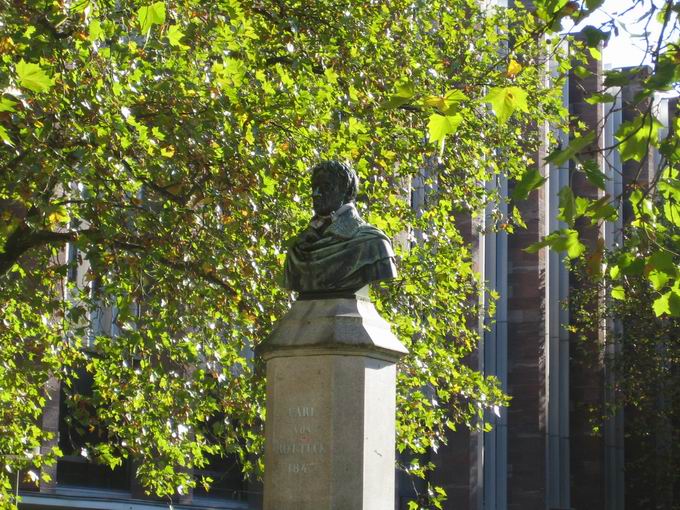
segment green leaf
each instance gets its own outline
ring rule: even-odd
[[[563,251],[566,249],[568,257],[572,259],[580,257],[586,250],[585,245],[580,242],[578,232],[574,230],[568,230],[566,239],[564,241],[564,248],[560,248],[563,244],[559,244],[553,248],[559,251]]]
[[[332,84],[336,84],[338,81],[338,74],[334,71],[332,67],[326,67],[324,70],[324,75],[328,81],[328,82]]]
[[[428,96],[423,99],[423,104],[429,106],[437,108],[439,112],[445,115],[454,115],[459,109],[459,103],[465,100],[469,99],[464,93],[456,89],[454,89],[441,96],[433,96],[435,95]]]
[[[14,143],[13,143],[9,134],[5,128],[1,125],[0,126],[0,139],[5,143],[11,146],[14,146]]]
[[[104,39],[105,34],[100,21],[94,18],[90,23],[88,27],[88,40],[93,41],[100,39]]]
[[[597,47],[601,43],[609,40],[610,34],[609,32],[605,32],[591,25],[588,25],[581,30],[581,33],[585,38],[587,46],[592,47]]]
[[[575,67],[573,71],[574,73],[578,78],[585,79],[591,76],[591,72],[585,67],[581,65]]]
[[[40,92],[48,90],[54,85],[54,82],[38,64],[28,63],[22,59],[16,66],[16,71],[19,85],[34,92]]]
[[[557,166],[561,166],[569,160],[573,158],[588,145],[594,141],[596,133],[591,131],[582,136],[579,136],[571,140],[568,146],[564,149],[559,149],[552,152],[545,160],[546,163],[551,163]]]
[[[658,120],[649,115],[646,116],[642,115],[633,120],[622,123],[616,134],[616,138],[620,143],[620,153],[621,161],[627,161],[632,159],[639,162],[647,155],[650,147],[658,145],[658,134],[659,130],[662,126]]]
[[[603,86],[606,88],[616,86],[623,86],[627,85],[632,81],[634,77],[640,73],[641,69],[640,67],[633,68],[622,70],[610,70],[604,72],[605,76]]]
[[[263,175],[263,185],[262,189],[264,193],[270,196],[275,195],[277,188],[277,184],[276,180],[266,175]]]
[[[619,285],[612,288],[611,293],[612,298],[619,300],[624,300],[625,298],[625,291],[623,287],[624,286]]]
[[[521,227],[526,229],[528,227],[527,226],[523,219],[519,210],[516,206],[513,206],[512,214],[512,218],[515,223]]]
[[[597,220],[604,219],[608,221],[611,221],[617,217],[618,211],[610,202],[611,198],[608,194],[599,199],[590,203],[584,214],[592,219],[593,223],[597,223]]]
[[[445,95],[445,99],[452,103],[456,103],[464,101],[469,99],[467,95],[466,95],[461,91],[457,89],[449,90]]]
[[[567,4],[569,0],[535,0],[534,4],[537,9],[538,16],[545,21],[552,21],[567,14],[560,16],[561,11]]]
[[[409,98],[413,97],[415,94],[415,85],[410,81],[406,81],[401,83],[397,86],[397,90],[396,95],[400,97]]]
[[[629,200],[633,208],[633,209],[637,209],[640,207],[640,203],[643,199],[643,195],[641,191],[639,189],[635,189],[630,195]]]
[[[613,265],[610,269],[609,273],[611,278],[615,280],[619,278],[621,273],[620,268],[618,265]]]
[[[527,100],[528,92],[519,87],[515,86],[501,88],[492,88],[482,101],[490,103],[495,114],[501,124],[505,124],[512,114],[517,110],[528,112],[528,105]]]
[[[678,265],[674,262],[672,253],[665,250],[660,250],[651,255],[648,260],[648,264],[653,268],[670,276],[676,276],[678,269]]]
[[[460,114],[452,115],[442,115],[435,113],[430,116],[430,119],[428,124],[429,140],[433,142],[443,141],[447,134],[455,133],[463,118]]]
[[[670,313],[669,298],[670,300],[671,291],[669,291],[653,301],[653,309],[656,316],[659,317],[666,313]]]
[[[662,315],[667,314],[673,317],[680,317],[680,291],[674,287],[674,288],[665,293],[654,301],[653,306],[654,311],[657,317]]]
[[[158,24],[162,24],[165,22],[166,12],[164,1],[159,1],[147,6],[140,7],[137,14],[137,19],[140,26],[140,29],[143,34],[147,34],[154,25]]]
[[[58,206],[54,207],[48,216],[48,224],[53,225],[60,223],[64,224],[70,222],[70,216],[68,212],[64,206]]]
[[[597,92],[592,94],[591,96],[585,99],[586,103],[593,105],[603,103],[613,103],[616,97],[609,93],[601,93]]]
[[[620,270],[622,274],[627,275],[640,275],[643,273],[645,265],[645,258],[638,257],[631,253],[622,253],[618,258],[617,263]]]
[[[676,317],[680,317],[680,292],[676,288],[670,291],[668,303],[668,308],[671,316]]]
[[[559,191],[559,209],[557,219],[566,223],[572,228],[576,217],[576,204],[574,195],[570,187],[566,186]]]
[[[592,11],[602,6],[604,2],[604,0],[586,0],[585,3],[587,9],[591,11]]]
[[[663,208],[664,216],[668,221],[677,227],[680,227],[680,202],[675,202],[675,203],[671,200],[667,200],[664,204]]]
[[[576,197],[575,201],[576,209],[576,217],[583,216],[591,205],[591,201],[584,197]]]
[[[571,229],[563,229],[552,233],[545,237],[542,241],[535,243],[524,249],[527,253],[534,253],[544,247],[548,246],[552,249],[558,252],[567,252],[568,258],[577,258],[585,252],[586,248],[580,241],[578,231]]]
[[[17,103],[16,102],[6,98],[0,98],[0,112],[13,112],[15,111],[14,107]]]
[[[584,172],[587,180],[592,184],[598,188],[604,190],[606,189],[606,182],[607,177],[600,169],[598,164],[595,160],[591,159],[584,162],[584,163],[576,169]]]
[[[649,273],[648,277],[654,289],[658,291],[662,289],[666,284],[670,278],[666,273],[656,270],[654,270]]]
[[[240,87],[246,75],[247,69],[242,60],[229,57],[224,59],[224,63],[215,62],[210,69],[215,73],[217,78],[216,83],[221,87],[225,89],[236,87]]]
[[[527,170],[523,175],[520,181],[515,186],[511,194],[512,200],[525,200],[533,190],[541,186],[546,180],[546,178],[542,176],[538,168],[533,167]]]
[[[410,102],[413,98],[415,94],[415,87],[413,83],[409,81],[398,84],[396,93],[392,95],[390,99],[382,104],[382,107],[388,109],[397,108]]]
[[[666,91],[672,89],[673,84],[678,81],[678,65],[675,59],[675,49],[663,55],[655,67],[652,75],[644,83],[645,87],[640,98],[647,97],[651,95],[655,91]]]
[[[171,25],[168,29],[166,35],[171,46],[183,48],[187,48],[189,47],[181,43],[181,39],[184,37],[184,33],[180,29],[179,25]]]

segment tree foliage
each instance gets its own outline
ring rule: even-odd
[[[397,239],[400,278],[373,291],[374,302],[412,353],[399,365],[398,448],[416,455],[444,441],[447,427],[475,424],[485,411],[507,402],[495,382],[462,363],[477,343],[477,295],[481,287],[466,243],[453,219],[473,216],[501,199],[484,184],[503,175],[517,181],[514,200],[523,200],[545,180],[534,162],[540,140],[534,126],[547,120],[561,126],[566,122],[559,76],[547,85],[547,59],[556,59],[564,74],[571,63],[561,51],[558,38],[543,39],[573,2],[542,2],[535,16],[520,8],[500,9],[469,0],[316,1],[73,1],[1,2],[0,67],[0,199],[3,205],[0,227],[0,301],[1,499],[11,506],[8,474],[20,469],[36,469],[61,453],[29,454],[50,436],[39,425],[46,381],[58,378],[72,402],[81,402],[80,427],[95,431],[104,440],[85,449],[91,459],[114,467],[127,457],[137,461],[140,481],[156,496],[173,496],[196,483],[189,468],[205,466],[209,454],[237,453],[247,474],[261,473],[263,376],[249,354],[290,304],[291,296],[277,286],[288,239],[310,219],[308,167],[324,158],[350,159],[362,179],[359,207],[366,219]],[[573,230],[565,230],[546,243],[577,256],[581,251]],[[78,395],[72,381],[83,368],[94,378],[93,395]],[[429,191],[417,211],[410,205],[410,183],[419,178]],[[503,217],[500,207],[493,207],[491,227],[510,228],[523,220]],[[94,324],[104,309],[112,314],[112,326],[99,331]],[[574,218],[580,209],[564,205],[564,218]],[[423,468],[415,461],[407,468],[418,474]],[[583,211],[602,211],[589,202]]]
[[[285,310],[291,297],[276,286],[286,241],[309,217],[307,168],[320,159],[334,157],[353,161],[363,181],[360,205],[367,219],[401,240],[397,247],[402,277],[374,291],[374,299],[413,353],[400,366],[399,445],[416,454],[443,441],[446,426],[468,423],[505,399],[495,385],[460,361],[476,345],[475,298],[480,288],[467,247],[452,218],[474,214],[501,200],[483,184],[503,174],[515,181],[511,201],[519,202],[544,183],[546,175],[532,159],[539,141],[533,126],[546,120],[559,128],[568,120],[561,104],[561,80],[570,71],[585,77],[584,59],[601,57],[597,46],[617,30],[616,20],[584,29],[585,42],[572,41],[569,58],[561,54],[557,32],[566,18],[586,19],[602,2],[537,1],[532,15],[520,8],[497,10],[470,1],[410,2],[243,2],[219,2],[4,2],[2,12],[0,100],[1,177],[0,267],[2,283],[0,454],[3,458],[2,488],[9,489],[6,473],[52,461],[58,450],[40,456],[33,450],[50,435],[38,426],[48,379],[56,376],[68,390],[79,368],[93,375],[95,392],[87,398],[72,390],[71,399],[88,401],[81,425],[95,430],[107,441],[91,446],[91,458],[113,466],[130,456],[140,463],[139,477],[152,493],[169,496],[195,483],[187,468],[202,466],[210,453],[237,452],[247,473],[258,473],[263,413],[261,376],[247,354]],[[640,81],[639,116],[621,124],[615,148],[623,160],[644,163],[652,146],[662,153],[660,168],[650,182],[635,181],[618,197],[582,198],[567,187],[560,191],[560,220],[568,225],[527,250],[549,246],[572,257],[608,262],[589,266],[614,299],[623,303],[643,285],[653,313],[660,317],[680,316],[679,258],[680,194],[677,172],[677,125],[663,141],[650,97],[677,85],[677,48],[669,40],[676,31],[678,6],[669,0],[648,10],[663,25],[659,41],[648,41],[654,68],[607,72],[605,87]],[[574,222],[583,216],[596,225],[616,218],[626,206],[634,212],[619,253],[587,253]],[[594,159],[584,159],[584,150],[601,132],[580,131],[567,147],[556,147],[545,161],[559,166],[572,158],[593,186],[605,190],[605,175]],[[409,183],[422,178],[430,192],[418,211],[409,205]],[[493,207],[496,227],[510,229],[523,224],[516,212],[508,219]],[[98,332],[91,323],[101,310],[113,311],[112,328]],[[614,102],[617,91],[607,88],[588,98],[591,104]],[[556,60],[557,76],[546,86],[547,56]],[[79,254],[75,260],[66,258],[66,243]],[[87,268],[73,278],[74,265]]]

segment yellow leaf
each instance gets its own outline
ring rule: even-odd
[[[447,106],[448,106],[444,97],[438,96],[428,96],[424,99],[424,103],[428,106],[432,106],[442,111],[446,110]]]
[[[175,147],[171,145],[160,149],[161,154],[165,157],[169,158],[173,157],[175,153]]]
[[[59,206],[55,211],[48,215],[48,224],[53,225],[59,223],[67,223],[71,220],[67,210],[63,206]]]
[[[252,130],[252,126],[248,125],[246,130],[245,139],[248,143],[252,145],[255,141],[255,139]]]
[[[522,69],[522,66],[518,62],[513,59],[511,59],[508,65],[507,74],[508,77],[511,78],[515,77]]]

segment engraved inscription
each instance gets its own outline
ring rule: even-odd
[[[306,406],[298,406],[296,407],[289,407],[288,413],[290,417],[314,417],[314,407]]]
[[[306,434],[311,433],[311,425],[308,423],[302,423],[298,424],[295,424],[293,428],[295,434]]]
[[[312,473],[317,463],[313,462],[307,462],[305,457],[311,457],[321,455],[326,453],[326,449],[323,443],[313,439],[311,436],[314,431],[317,417],[317,410],[312,406],[304,405],[288,407],[287,413],[292,422],[292,438],[277,442],[274,447],[274,450],[277,455],[290,457],[287,466],[287,472],[292,475],[299,475]]]
[[[312,463],[288,463],[288,472],[292,474],[298,474],[307,473],[311,472],[314,465],[316,464]]]
[[[297,454],[301,455],[310,454],[312,455],[325,453],[325,449],[321,443],[285,443],[284,442],[276,444],[276,452],[281,455],[292,454]]]

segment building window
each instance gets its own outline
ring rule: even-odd
[[[122,465],[112,469],[107,466],[91,461],[83,454],[87,444],[96,444],[105,441],[106,431],[99,427],[84,425],[75,415],[78,405],[87,406],[86,399],[71,406],[67,405],[67,396],[62,386],[60,398],[59,446],[64,455],[57,463],[57,485],[116,490],[130,490],[131,473],[130,462],[125,460]],[[80,395],[87,397],[92,395],[93,380],[91,374],[82,369],[73,384],[73,394]]]

